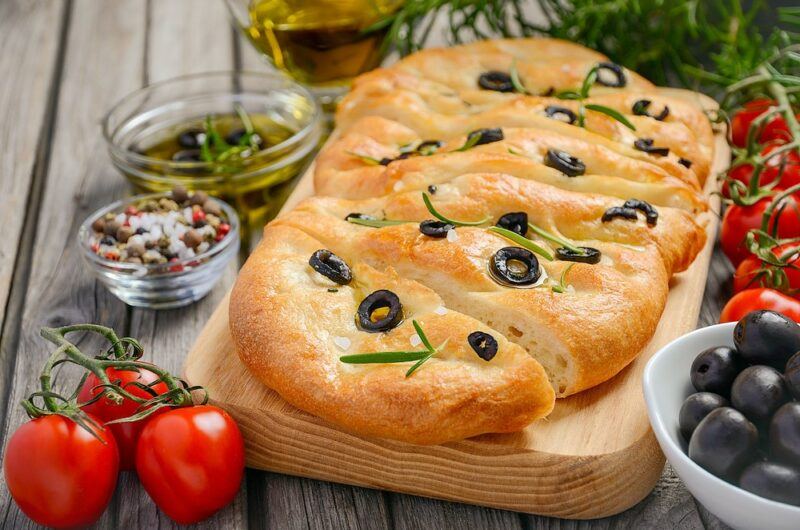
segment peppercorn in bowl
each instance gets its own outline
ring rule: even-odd
[[[165,193],[140,195],[113,203],[91,214],[80,227],[77,238],[81,253],[96,277],[116,296],[128,305],[157,309],[164,309],[184,306],[200,299],[208,293],[221,276],[226,266],[238,253],[240,241],[240,226],[238,216],[231,206],[200,191],[190,192],[180,185]]]

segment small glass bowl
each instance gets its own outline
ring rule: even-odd
[[[312,94],[305,88],[281,74],[227,71],[196,74],[179,77],[149,85],[125,97],[112,107],[103,121],[103,131],[113,163],[137,189],[146,192],[168,191],[178,184],[193,190],[200,190],[227,201],[237,209],[246,227],[255,227],[274,216],[288,193],[291,183],[304,167],[321,142],[324,130],[321,108]],[[234,114],[239,107],[252,116],[265,116],[277,126],[288,128],[294,133],[284,141],[252,154],[239,167],[231,168],[217,162],[179,162],[151,157],[142,153],[170,137],[189,124],[201,122],[208,116],[222,116]]]
[[[97,255],[91,248],[89,241],[93,234],[92,222],[110,212],[122,212],[127,205],[149,199],[170,198],[170,193],[163,193],[139,195],[112,203],[94,212],[82,224],[76,237],[81,254],[97,279],[122,301],[131,306],[155,309],[165,309],[181,307],[203,298],[212,288],[220,278],[229,262],[238,255],[240,240],[240,224],[237,214],[231,206],[221,200],[215,199],[227,218],[231,230],[218,243],[204,252],[192,257],[164,264],[138,264],[110,260]]]

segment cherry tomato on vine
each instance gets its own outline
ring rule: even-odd
[[[189,407],[175,408],[154,417],[148,422],[142,431],[137,445],[136,468],[138,475],[146,491],[155,502],[167,515],[180,524],[191,524],[207,518],[231,502],[239,491],[244,469],[244,446],[242,437],[234,420],[222,409],[207,404]]]
[[[764,99],[758,99],[746,103],[743,108],[736,112],[731,119],[731,134],[733,146],[741,147],[746,147],[748,129],[754,120],[771,106],[778,105],[775,101]],[[774,116],[765,124],[759,138],[757,139],[759,143],[765,143],[775,140],[790,141],[791,137],[787,124],[782,116]]]
[[[759,276],[759,272],[765,265],[758,256],[751,254],[740,263],[735,272],[733,279],[733,292],[737,293],[747,289],[761,287],[775,287],[769,284],[769,279],[765,275]],[[800,256],[796,255],[787,261],[787,266],[782,268],[788,281],[787,287],[792,290],[796,290],[800,291],[800,260]],[[797,247],[797,243],[790,243],[774,247],[771,251],[774,255],[779,257],[785,252]]]
[[[751,311],[764,309],[778,312],[795,321],[800,323],[800,301],[773,289],[763,288],[755,288],[742,291],[734,295],[723,308],[720,318],[721,323],[738,321]]]
[[[119,448],[121,470],[135,470],[135,463],[136,441],[147,420],[142,421],[113,424],[109,426]],[[137,397],[144,399],[151,399],[153,395],[131,383],[149,385],[160,379],[157,375],[147,370],[125,370],[110,367],[105,370],[111,382],[116,382],[128,392]],[[98,400],[88,405],[82,406],[83,410],[98,418],[104,423],[114,420],[131,416],[137,412],[139,404],[127,398],[117,404],[103,396]],[[98,387],[101,381],[91,372],[84,383],[78,396],[78,404],[86,403],[104,390]],[[151,386],[152,391],[159,395],[165,393],[169,389],[162,381]]]
[[[768,197],[758,201],[752,205],[730,205],[724,214],[720,231],[720,242],[722,250],[730,260],[734,266],[738,266],[750,253],[745,244],[745,237],[749,230],[761,227],[762,217],[766,209],[772,203],[772,198]],[[771,216],[768,229],[772,230],[777,224],[777,234],[779,238],[791,238],[800,237],[800,207],[796,199],[790,196],[783,200],[784,209],[780,212],[776,211]]]
[[[773,189],[780,190],[789,188],[800,183],[800,153],[794,150],[767,159],[766,166],[759,176],[759,185],[763,186],[779,180]],[[742,164],[731,169],[728,173],[729,178],[741,182],[745,186],[749,186],[754,167],[749,164]],[[765,157],[778,148],[780,144],[770,144],[760,151],[761,156]],[[731,197],[728,181],[723,184],[722,192],[725,197]]]
[[[101,427],[91,427],[98,438],[72,420],[59,415],[50,415],[31,420],[19,427],[9,439],[4,461],[5,480],[12,496],[22,511],[36,523],[49,527],[68,528],[89,526],[101,517],[112,496],[117,482],[119,459],[116,443],[108,429]]]

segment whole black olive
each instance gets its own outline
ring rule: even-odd
[[[614,219],[619,217],[620,218],[628,220],[634,220],[634,221],[638,219],[637,213],[635,209],[626,207],[615,206],[607,209],[602,216],[601,220],[603,223],[612,221]]]
[[[314,252],[309,260],[309,265],[316,271],[335,282],[341,285],[349,284],[352,279],[352,273],[345,261],[330,251],[325,249],[321,249]]]
[[[422,142],[417,146],[416,151],[422,155],[426,156],[434,154],[444,144],[440,141],[436,140],[428,140]]]
[[[565,247],[560,247],[556,249],[556,256],[558,260],[590,264],[596,264],[600,262],[602,256],[600,250],[590,247],[577,247],[581,252],[574,251]]]
[[[784,377],[788,387],[796,399],[800,399],[800,351],[791,357],[787,363],[784,372]]]
[[[745,469],[740,477],[739,484],[741,488],[762,497],[791,505],[800,506],[800,471],[791,467],[772,462],[754,462]]]
[[[721,407],[712,411],[699,423],[691,437],[688,450],[689,457],[699,465],[720,478],[734,479],[739,471],[751,461],[755,454],[758,442],[758,430],[742,413],[730,407]]]
[[[437,190],[437,186],[435,185],[429,185],[427,188],[428,192],[432,195],[434,195],[435,194]]]
[[[597,77],[597,83],[604,86],[616,88],[621,88],[626,86],[627,82],[623,68],[621,66],[611,62],[602,62],[598,64]]]
[[[770,443],[772,452],[780,459],[793,466],[800,467],[800,403],[796,402],[789,402],[780,407],[774,414],[770,423],[769,434]]]
[[[247,131],[243,129],[237,129],[230,132],[225,138],[226,143],[233,146],[238,146],[243,138],[247,133]],[[263,144],[263,140],[259,134],[253,134],[250,139],[250,144],[247,146],[253,145],[260,149]]]
[[[424,220],[419,225],[419,229],[421,233],[427,236],[435,238],[444,238],[447,236],[447,232],[454,229],[454,225],[438,220]]]
[[[641,211],[645,214],[646,220],[648,225],[655,226],[659,216],[658,212],[652,205],[645,201],[637,199],[628,199],[623,205],[622,207],[636,209]]]
[[[653,115],[649,114],[648,109],[652,102],[646,99],[642,99],[635,102],[632,107],[632,110],[635,115],[644,116],[650,117],[658,121],[662,121],[666,119],[669,115],[669,107],[665,105],[661,113],[657,115]]]
[[[661,156],[668,156],[670,149],[667,147],[658,147],[654,146],[654,140],[651,138],[641,138],[634,141],[634,146],[636,149],[652,155]]]
[[[493,336],[485,332],[475,331],[468,336],[468,343],[477,354],[481,358],[486,361],[490,361],[496,354],[498,350],[498,344],[496,340]]]
[[[499,71],[489,71],[481,74],[478,79],[478,84],[480,88],[487,90],[491,90],[505,93],[514,91],[514,86],[510,75],[507,73]]]
[[[685,158],[679,158],[678,163],[682,165],[688,169],[690,169],[692,165],[692,161]]]
[[[577,120],[577,115],[570,109],[565,107],[554,105],[548,105],[545,109],[545,113],[547,117],[561,121],[568,124],[574,124]]]
[[[481,128],[483,129],[478,129],[469,133],[467,139],[467,143],[472,143],[473,146],[476,146],[501,141],[505,138],[501,128]],[[472,139],[477,137],[477,141]]]
[[[172,155],[172,160],[176,162],[202,162],[201,152],[197,149],[187,149],[176,152]]]
[[[698,392],[687,397],[682,406],[679,413],[679,425],[682,436],[688,442],[697,426],[710,412],[718,408],[730,406],[728,400],[717,394],[709,392]]]
[[[379,290],[372,293],[361,302],[358,308],[356,318],[358,324],[361,329],[368,332],[378,332],[387,331],[394,328],[401,322],[403,317],[402,306],[399,299],[395,293],[387,290]]]
[[[734,407],[756,424],[766,424],[778,408],[789,400],[790,396],[782,376],[778,371],[771,367],[762,365],[757,365],[746,368],[736,377],[731,388],[731,401]]]
[[[766,310],[760,310],[749,313],[738,322],[734,330],[734,341],[738,350],[743,358],[751,364],[764,364],[783,370],[790,357],[800,350],[800,328],[795,322],[779,313]]]
[[[492,257],[490,261],[490,269],[494,277],[502,283],[514,286],[524,286],[533,284],[537,282],[541,275],[538,259],[531,251],[520,247],[504,247],[496,252]]]
[[[526,212],[512,212],[503,215],[498,219],[496,226],[509,230],[519,235],[524,237],[528,230],[528,216]]]
[[[553,149],[549,149],[546,153],[544,163],[548,166],[558,170],[570,177],[576,177],[584,174],[586,170],[586,166],[579,158],[572,156],[563,151]]]
[[[180,146],[186,149],[197,149],[205,142],[206,136],[205,130],[197,128],[195,129],[189,129],[180,133],[178,136],[177,141]]]
[[[729,397],[733,382],[746,365],[736,351],[728,347],[720,346],[707,349],[697,355],[691,366],[690,375],[692,384],[698,392],[710,392]]]

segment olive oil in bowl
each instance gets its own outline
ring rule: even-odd
[[[256,48],[269,57],[275,66],[287,72],[296,80],[313,87],[318,93],[331,94],[340,93],[353,77],[378,66],[381,60],[381,44],[387,29],[365,32],[367,28],[399,9],[404,2],[400,0],[250,0],[248,8],[249,20],[243,26],[244,31]]]

